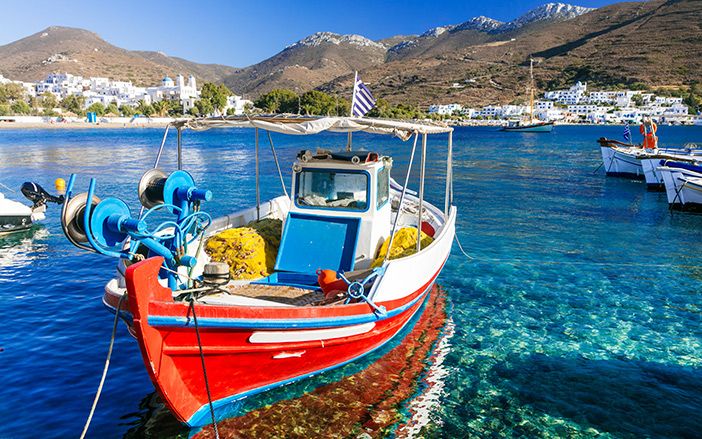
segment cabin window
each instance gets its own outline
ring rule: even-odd
[[[377,207],[378,209],[384,205],[388,201],[389,197],[389,167],[384,167],[378,172],[377,193]]]
[[[321,169],[304,169],[297,175],[296,204],[301,207],[306,207],[365,211],[368,206],[368,173]]]

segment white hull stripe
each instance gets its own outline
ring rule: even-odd
[[[315,330],[291,331],[261,331],[253,332],[249,339],[250,343],[285,343],[300,342],[318,340],[327,340],[357,335],[369,332],[375,327],[375,323],[371,322],[363,324],[351,326],[335,328]]]

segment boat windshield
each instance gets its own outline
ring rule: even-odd
[[[368,173],[360,171],[345,171],[321,169],[304,169],[297,175],[296,196],[296,202],[299,207],[307,207],[335,209],[366,210],[368,205]]]

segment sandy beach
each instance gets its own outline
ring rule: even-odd
[[[114,129],[137,128],[164,128],[169,122],[158,121],[160,122],[142,123],[98,123],[76,122],[60,122],[56,123],[34,122],[0,122],[0,130],[29,129]]]

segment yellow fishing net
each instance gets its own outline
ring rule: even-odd
[[[416,253],[417,231],[418,232],[417,228],[413,227],[406,227],[396,231],[389,259],[397,259],[408,256]],[[372,263],[371,268],[373,268],[381,266],[387,253],[390,239],[386,239],[380,248],[378,256]],[[433,238],[421,231],[421,240],[420,247],[424,248],[433,242]]]
[[[230,273],[233,279],[253,279],[270,275],[273,271],[282,233],[282,221],[274,219],[265,219],[257,222],[251,222],[245,227],[224,230],[208,239],[205,249],[213,261],[229,263]]]

